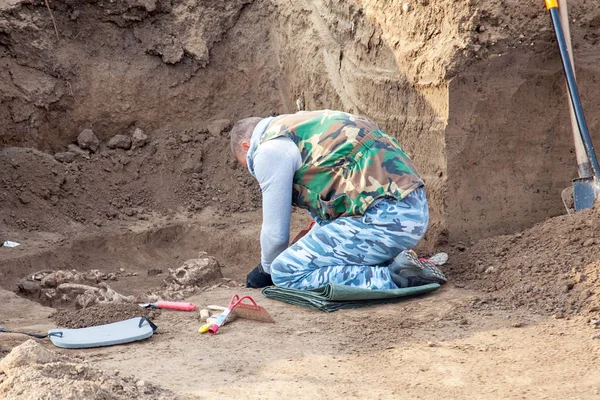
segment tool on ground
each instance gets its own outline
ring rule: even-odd
[[[590,163],[587,157],[575,114],[572,102],[569,100],[569,108],[573,137],[578,169],[578,174],[579,178],[587,177],[591,176],[591,168]],[[570,60],[573,67],[573,74],[576,79],[575,65],[572,48],[568,14],[567,0],[558,0],[558,5],[561,23]]]
[[[260,322],[273,323],[275,322],[271,316],[264,307],[258,305],[252,297],[248,296],[244,296],[231,312],[236,316],[243,319],[251,320]],[[241,302],[244,298],[248,299],[252,303],[250,304]]]
[[[213,323],[220,315],[226,308],[221,306],[208,306],[207,308],[200,310],[200,317],[201,321],[209,325]],[[232,311],[227,318],[226,323],[234,322],[239,316],[234,312],[236,311]]]
[[[244,296],[240,297],[237,293],[230,300],[229,304],[217,318],[215,321],[210,321],[205,324],[200,327],[199,332],[202,333],[208,332],[213,335],[217,333],[219,329],[225,322],[234,309],[235,313],[238,317],[263,322],[275,322],[267,311],[267,310],[257,304],[251,296]],[[252,304],[243,303],[244,300],[248,300]]]
[[[179,302],[159,301],[159,302],[139,304],[140,307],[146,308],[151,307],[161,309],[167,309],[185,311],[192,311],[196,310],[196,306],[192,303],[186,302]]]
[[[17,331],[12,331],[4,328],[0,328],[0,333],[10,333],[21,334],[40,339],[48,337],[55,346],[63,348],[87,348],[108,346],[127,343],[145,339],[152,336],[157,327],[152,321],[145,317],[136,317],[130,319],[108,324],[85,328],[73,329],[61,329],[63,328],[49,330],[46,335]]]
[[[207,309],[203,309],[201,310],[200,311],[200,318],[202,322],[205,322],[211,315],[210,316],[210,311]]]
[[[0,327],[0,333],[4,333],[19,334],[25,335],[39,339],[43,339],[47,337],[49,335],[45,334],[38,334],[25,332],[19,331],[12,331],[5,328]]]
[[[546,6],[550,14],[552,20],[567,83],[569,97],[574,113],[577,126],[585,151],[586,155],[591,167],[591,173],[583,168],[578,169],[581,177],[573,180],[574,202],[576,211],[593,207],[594,203],[600,192],[600,185],[598,181],[600,174],[600,167],[594,149],[585,118],[576,82],[572,63],[560,17],[558,0],[546,0]]]
[[[157,327],[147,317],[137,317],[109,324],[85,328],[75,329],[54,329],[49,331],[48,335],[53,344],[58,347],[65,348],[86,348],[101,347],[127,343],[140,340],[146,339],[152,336]]]

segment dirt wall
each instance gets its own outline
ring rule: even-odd
[[[564,76],[549,16],[540,4],[492,1],[480,10],[470,48],[473,56],[449,84],[449,117],[445,131],[448,177],[445,208],[450,237],[454,240],[466,240],[517,232],[549,217],[565,213],[560,191],[572,185],[571,180],[577,177],[577,172]],[[600,78],[598,32],[600,21],[600,4],[588,1],[568,1],[578,82],[589,127],[593,138],[600,127],[600,110],[595,106],[600,100],[596,87]]]
[[[268,8],[248,7],[253,2],[246,0],[200,3],[193,1],[138,1],[134,0],[78,2],[66,0],[51,2],[59,38],[55,34],[50,14],[42,1],[14,1],[4,5],[0,15],[0,98],[1,144],[27,146],[56,151],[72,141],[83,128],[92,128],[101,140],[122,133],[131,133],[136,126],[149,131],[170,129],[176,131],[205,126],[207,121],[222,118],[234,119],[242,113],[269,114],[281,108],[276,66],[259,57],[257,49],[270,54],[267,26],[256,25],[254,21],[264,19],[268,12]],[[218,44],[226,38],[226,47]]]
[[[440,241],[473,239],[483,235],[512,232],[561,211],[560,190],[568,185],[575,172],[563,83],[548,16],[540,3],[495,0],[459,2],[448,0],[423,1],[319,0],[292,2],[285,0],[245,0],[208,2],[156,0],[85,1],[59,0],[50,2],[58,36],[43,0],[12,0],[0,4],[0,146],[30,146],[52,152],[63,150],[83,128],[92,128],[101,140],[139,128],[160,139],[188,136],[195,142],[211,121],[320,108],[342,109],[371,117],[400,140],[424,176],[430,201],[431,223],[427,239],[429,247]],[[593,84],[598,77],[596,61],[600,9],[594,1],[580,0],[571,2],[578,71],[585,105],[594,104]],[[236,185],[241,176],[234,174],[207,175],[204,187]],[[225,145],[219,145],[212,156],[209,148],[202,151],[225,169],[233,166]],[[600,114],[592,107],[585,107],[593,132]],[[539,100],[549,98],[550,107]]]

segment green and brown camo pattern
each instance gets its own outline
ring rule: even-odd
[[[326,221],[343,216],[363,215],[370,204],[380,197],[389,196],[400,200],[417,188],[422,187],[423,183],[414,165],[396,140],[385,133],[375,122],[343,112],[327,110],[320,111],[306,111],[276,117],[267,127],[259,143],[281,137],[288,137],[294,141],[301,153],[302,165],[294,175],[292,204],[306,210]]]

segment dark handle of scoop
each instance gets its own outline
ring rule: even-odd
[[[570,99],[572,103],[579,129],[589,162],[590,161],[593,173],[596,178],[600,177],[600,168],[591,139],[581,103],[580,97],[575,78],[572,65],[570,60],[562,27],[557,2],[554,0],[547,0],[546,4],[551,16],[558,45],[569,92]]]

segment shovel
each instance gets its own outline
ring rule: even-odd
[[[579,93],[576,82],[572,63],[569,54],[565,37],[560,18],[558,0],[545,0],[547,9],[549,10],[558,44],[562,63],[566,79],[569,96],[575,117],[577,127],[579,131],[584,148],[591,167],[591,177],[589,174],[573,180],[574,202],[576,212],[577,211],[593,207],[594,203],[600,192],[600,185],[598,181],[600,174],[600,169],[584,115]]]

